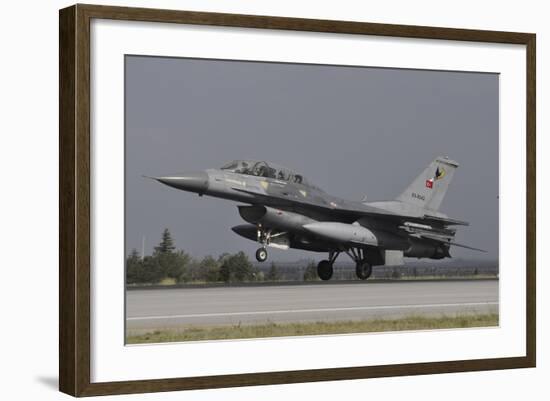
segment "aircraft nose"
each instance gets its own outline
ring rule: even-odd
[[[203,171],[197,172],[187,172],[180,174],[169,176],[159,177],[155,177],[156,180],[166,185],[182,190],[202,194],[206,192],[208,188],[209,184],[209,177],[207,172]]]

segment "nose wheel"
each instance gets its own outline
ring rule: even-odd
[[[268,254],[266,248],[263,247],[258,249],[257,250],[255,255],[258,262],[265,262],[263,261],[267,260]]]
[[[271,235],[271,230],[265,230],[260,223],[257,227],[257,240],[261,247],[257,250],[255,255],[258,262],[263,262],[267,260],[268,255],[266,247],[270,243]]]

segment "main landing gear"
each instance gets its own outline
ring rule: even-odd
[[[359,279],[364,280],[368,279],[372,273],[372,265],[365,261],[361,261],[361,262],[356,263],[356,274]]]
[[[372,265],[366,260],[365,253],[364,249],[360,248],[351,248],[345,252],[356,262],[356,275],[359,279],[364,280],[368,279],[372,273]]]
[[[343,251],[356,263],[356,274],[359,279],[364,280],[368,279],[372,273],[372,265],[366,260],[366,256],[364,250],[360,248],[352,248]],[[333,265],[340,252],[333,251],[329,253],[329,259],[320,261],[317,267],[317,273],[320,279],[325,281],[330,279],[333,274]]]

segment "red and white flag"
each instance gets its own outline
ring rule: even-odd
[[[431,179],[427,180],[426,181],[426,187],[432,189],[433,187],[433,180]]]

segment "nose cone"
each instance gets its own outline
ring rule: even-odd
[[[204,170],[199,172],[188,172],[171,176],[155,177],[156,180],[166,185],[182,190],[190,192],[194,192],[200,194],[204,194],[208,190],[209,182],[209,178],[208,174]]]

